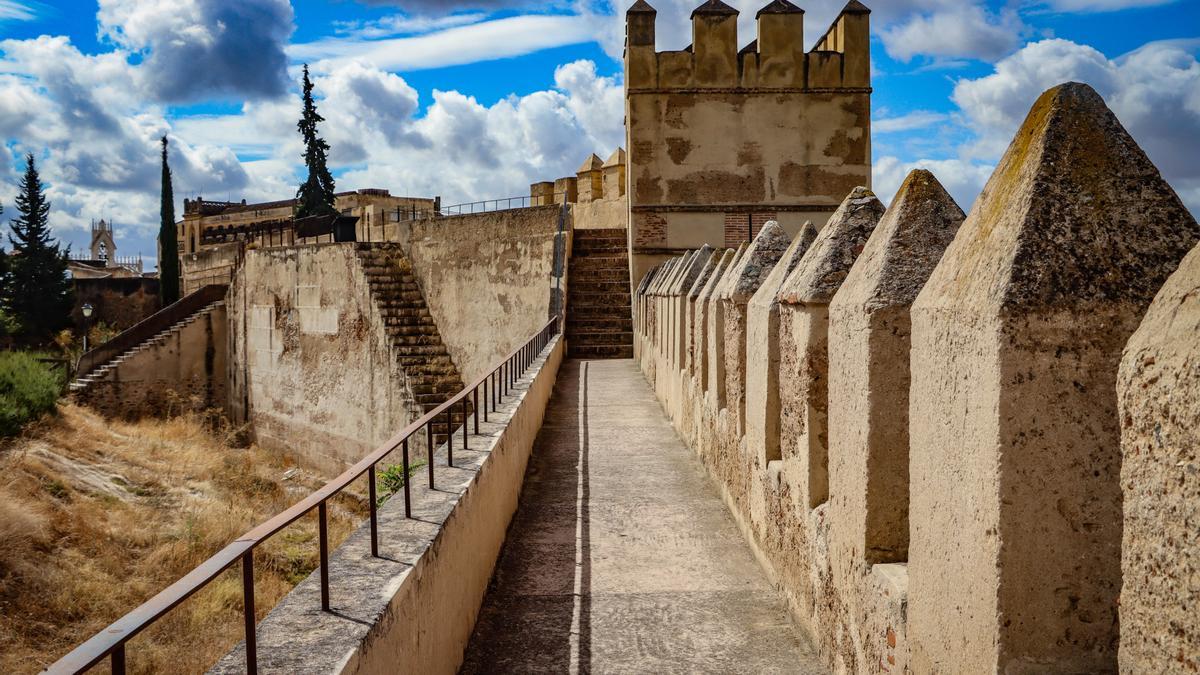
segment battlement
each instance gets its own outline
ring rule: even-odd
[[[811,51],[805,52],[803,46],[804,10],[787,0],[773,0],[756,14],[757,38],[739,50],[737,30],[738,11],[719,0],[707,0],[692,12],[693,43],[683,50],[657,52],[655,48],[656,10],[644,0],[638,0],[627,12],[626,55],[626,86],[632,90],[744,89],[798,89],[803,90],[870,89],[869,9],[857,0],[850,1]]]

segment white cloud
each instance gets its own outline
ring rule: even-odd
[[[895,133],[924,128],[943,123],[950,119],[950,115],[926,110],[917,110],[899,116],[882,118],[872,121],[871,127],[872,133],[879,134]]]
[[[280,96],[287,91],[287,59],[284,48],[292,32],[293,11],[289,0],[100,0],[98,16],[100,34],[122,49],[143,56],[143,62],[137,70],[146,97],[163,102],[188,102],[218,96],[229,96],[245,99]]]
[[[353,61],[367,63],[382,70],[405,71],[444,67],[523,55],[544,49],[593,41],[595,26],[591,17],[576,15],[522,15],[451,28],[426,35],[375,40],[352,38],[326,38],[312,42],[292,45],[287,52],[294,60],[312,63],[314,70],[327,72]]]
[[[886,156],[875,159],[873,169],[873,189],[883,202],[889,203],[907,175],[914,169],[927,169],[933,173],[964,211],[968,211],[994,169],[994,164],[957,159],[922,159],[914,161],[905,161],[893,156]]]
[[[420,34],[477,23],[485,19],[487,15],[479,12],[473,12],[444,16],[421,16],[393,15],[370,21],[341,21],[334,24],[338,34],[352,38],[371,39]]]
[[[1018,46],[1023,25],[1015,12],[1007,11],[994,15],[978,5],[965,4],[927,14],[919,14],[891,27],[886,27],[879,31],[884,45],[890,55],[899,60],[908,61],[917,55],[946,58],[967,57],[991,61],[1008,54]]]
[[[14,0],[0,0],[0,21],[27,21],[35,19],[38,14],[28,4]]]

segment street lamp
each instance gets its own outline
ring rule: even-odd
[[[90,321],[89,321],[93,313],[93,306],[89,303],[84,303],[81,308],[82,314],[84,318],[83,343],[83,352],[87,354],[88,348],[88,330]]]

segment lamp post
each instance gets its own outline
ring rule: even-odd
[[[81,308],[82,314],[84,318],[83,337],[83,353],[87,354],[88,348],[88,335],[90,320],[93,313],[93,306],[89,303],[84,303]]]

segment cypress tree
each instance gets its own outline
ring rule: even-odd
[[[28,342],[42,341],[50,337],[53,332],[69,326],[74,294],[68,274],[68,256],[51,237],[48,219],[51,204],[46,200],[33,155],[28,153],[26,171],[20,182],[15,202],[19,217],[11,221],[9,239],[12,249],[10,260],[10,292],[6,303],[12,318],[19,323]]]
[[[336,213],[334,206],[335,185],[326,163],[329,146],[318,134],[317,124],[324,121],[317,111],[313,96],[313,86],[306,63],[303,70],[303,109],[302,116],[298,123],[298,129],[302,135],[305,147],[304,158],[308,173],[307,179],[300,187],[297,194],[297,218]]]
[[[180,295],[178,246],[173,197],[172,175],[168,162],[168,140],[165,135],[162,140],[162,174],[159,241],[160,257],[159,261],[160,291],[162,305],[166,306],[178,300]]]

